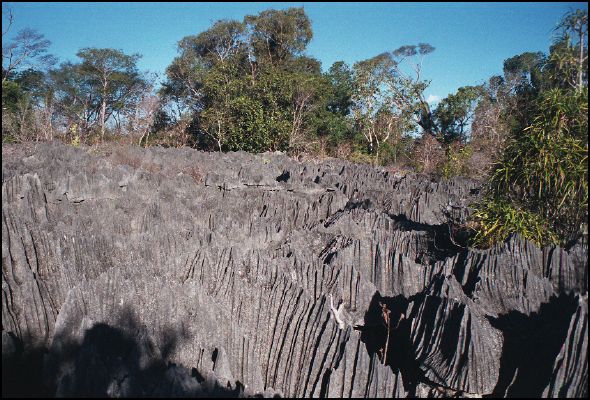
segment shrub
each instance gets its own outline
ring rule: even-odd
[[[472,222],[470,228],[474,229],[476,233],[473,239],[473,244],[477,247],[487,248],[497,242],[506,240],[510,234],[515,232],[519,233],[522,237],[540,244],[547,243],[557,243],[559,239],[548,220],[544,218],[538,213],[532,212],[515,204],[501,200],[496,201],[491,199],[485,199],[483,203],[475,206],[471,216]]]
[[[357,163],[370,164],[372,165],[374,161],[374,158],[370,155],[360,151],[356,150],[357,151],[353,151],[348,157],[349,162]]]
[[[452,143],[445,148],[445,158],[438,169],[440,174],[446,179],[456,176],[465,176],[469,175],[469,161],[473,153],[471,145],[463,145],[459,143]]]
[[[417,141],[413,151],[412,160],[414,169],[418,172],[430,174],[436,172],[439,165],[445,156],[445,153],[440,142],[433,136],[428,134],[426,134]]]
[[[75,147],[79,147],[80,143],[80,137],[77,133],[73,138],[71,142],[71,145]]]
[[[486,199],[476,209],[473,220],[480,227],[476,244],[481,245],[505,238],[509,232],[516,232],[541,244],[564,244],[577,238],[580,234],[582,224],[588,219],[588,92],[586,88],[580,92],[551,89],[543,95],[539,104],[539,111],[532,124],[521,133],[512,136],[508,142],[501,160],[496,166],[489,180]]]

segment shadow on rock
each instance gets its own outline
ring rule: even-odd
[[[567,337],[569,322],[577,307],[578,301],[574,294],[550,298],[549,302],[541,305],[539,312],[526,315],[516,311],[510,312],[497,318],[489,318],[491,325],[503,332],[504,338],[498,382],[493,392],[493,396],[506,397],[541,397],[543,390],[551,378],[553,366],[559,352]]]
[[[389,366],[395,374],[401,373],[406,391],[413,393],[422,374],[413,354],[410,339],[411,320],[405,315],[409,302],[404,296],[384,297],[377,291],[373,296],[368,309],[364,317],[364,325],[354,328],[361,331],[361,341],[365,343],[368,354],[372,357],[376,356],[381,363]]]
[[[179,341],[184,339],[184,334],[173,329],[165,329],[158,347],[151,341],[144,328],[139,325],[131,312],[127,311],[121,316],[118,327],[102,323],[95,324],[86,331],[81,341],[62,344],[59,351],[43,347],[28,349],[13,333],[3,332],[2,381],[2,397],[69,397],[73,396],[90,397],[243,397],[244,387],[241,382],[222,384],[206,373],[169,362],[167,357],[173,353]]]

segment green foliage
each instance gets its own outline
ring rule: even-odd
[[[82,73],[93,77],[98,80],[100,74],[105,73],[111,76],[113,81],[120,79],[124,80],[137,73],[136,64],[141,57],[139,54],[127,55],[119,50],[107,48],[83,48],[76,54],[82,61],[80,68]]]
[[[567,37],[553,44],[550,49],[550,56],[546,65],[546,69],[552,82],[553,86],[564,89],[575,88],[577,84],[578,72],[578,64],[576,58],[576,50],[571,45],[570,38]]]
[[[56,107],[59,114],[66,120],[68,125],[75,123],[79,124],[85,129],[90,126],[96,121],[100,104],[97,96],[93,96],[93,89],[90,83],[79,70],[79,65],[68,62],[61,64],[59,68],[49,72],[52,86],[56,96]]]
[[[561,35],[553,43],[548,58],[540,53],[526,53],[505,61],[505,80],[499,85],[508,87],[508,93],[513,93],[513,100],[506,102],[502,118],[511,125],[512,131],[487,183],[486,197],[482,203],[476,206],[472,221],[477,231],[475,245],[489,245],[498,240],[503,240],[511,233],[518,233],[540,244],[553,244],[566,245],[579,237],[588,217],[588,98],[587,75],[587,11],[578,10],[567,14],[557,28]]]
[[[509,92],[511,106],[504,112],[503,116],[507,121],[512,131],[516,132],[520,132],[532,123],[532,119],[537,112],[536,107],[537,101],[541,92],[551,86],[546,69],[547,58],[543,53],[539,52],[536,53],[526,52],[508,59],[504,63],[504,76],[501,90]]]
[[[442,143],[449,144],[458,141],[463,141],[467,139],[468,127],[473,118],[476,107],[483,94],[483,87],[479,86],[466,86],[458,89],[456,94],[451,94],[440,102],[434,112],[435,117],[439,127],[440,137]]]
[[[446,147],[445,152],[445,159],[440,169],[440,174],[446,179],[457,176],[469,176],[468,161],[474,151],[471,145],[457,145],[451,145]]]
[[[55,106],[68,124],[77,123],[85,134],[96,124],[100,124],[104,136],[104,125],[114,114],[123,114],[130,111],[140,101],[140,97],[146,86],[145,81],[137,69],[137,62],[140,55],[127,55],[118,50],[112,49],[84,48],[77,53],[81,61],[75,64],[70,62],[64,63],[57,69],[50,71],[52,90],[55,94]]]
[[[515,89],[519,92],[523,92],[527,91],[535,93],[539,93],[543,86],[545,78],[542,71],[545,61],[545,57],[543,53],[539,52],[526,52],[510,58],[504,61],[504,74],[507,80],[514,80]]]
[[[52,89],[50,84],[47,79],[47,74],[38,70],[28,69],[22,71],[15,75],[14,81],[18,83],[24,92],[28,93],[35,102],[41,102],[52,96]]]
[[[269,63],[275,66],[280,66],[288,60],[301,54],[305,49],[313,36],[310,20],[305,13],[303,8],[291,8],[284,10],[267,10],[262,12],[255,16],[250,14],[243,19],[248,26],[251,32],[251,39],[250,43],[257,61],[260,63]]]
[[[243,22],[231,21],[218,21],[208,30],[196,36],[185,37],[179,43],[180,54],[167,69],[168,79],[161,92],[166,97],[184,103],[196,122],[197,133],[212,142],[218,151],[242,150],[255,152],[304,148],[315,137],[325,134],[331,135],[343,125],[326,118],[327,123],[320,123],[320,116],[326,109],[328,95],[332,92],[328,80],[322,76],[320,62],[302,54],[312,37],[311,24],[302,8],[292,8],[285,10],[267,10],[255,16],[246,16]]]
[[[372,156],[363,151],[355,150],[348,158],[348,160],[354,163],[367,164],[373,164],[374,160]]]
[[[33,111],[32,106],[32,98],[30,94],[23,90],[21,86],[15,82],[6,80],[2,82],[2,143],[14,143],[31,139],[38,132],[34,132],[35,128]]]
[[[14,117],[19,107],[18,106],[24,94],[18,84],[12,81],[2,81],[2,143],[14,143],[18,141],[18,133],[17,135],[18,128],[14,122],[15,118]]]
[[[12,112],[16,111],[19,100],[25,95],[18,83],[11,81],[2,81],[2,107],[3,115],[5,111]]]
[[[329,80],[331,85],[331,92],[328,101],[327,108],[331,113],[345,116],[349,115],[351,107],[353,103],[351,99],[353,94],[353,88],[354,82],[353,77],[353,73],[347,64],[342,61],[338,61],[331,66],[326,76]]]
[[[99,113],[106,119],[116,111],[121,111],[133,107],[138,101],[138,94],[144,87],[145,83],[137,69],[137,62],[141,56],[137,54],[128,55],[119,50],[106,48],[84,48],[76,54],[82,60],[76,70],[84,78],[91,91],[91,95],[98,98],[102,108]],[[105,125],[103,119],[100,125]]]
[[[554,232],[548,220],[544,218],[539,214],[516,204],[502,200],[496,200],[486,199],[482,203],[475,205],[471,217],[473,221],[476,232],[472,243],[475,247],[488,248],[497,242],[501,242],[505,240],[513,233],[518,233],[523,237],[539,244],[552,243],[559,243],[558,235]]]
[[[417,46],[403,46],[390,53],[383,53],[370,59],[360,61],[354,64],[353,71],[352,117],[356,128],[366,139],[369,153],[374,155],[375,163],[379,165],[379,154],[381,145],[391,140],[397,143],[402,133],[413,130],[416,124],[421,122],[414,119],[418,115],[429,114],[428,103],[424,100],[423,93],[429,83],[419,79],[420,63],[415,65],[416,76],[413,78],[405,74],[400,67],[400,62],[407,58],[419,55],[424,56],[435,49],[427,44],[421,44]],[[423,108],[428,111],[422,113]]]
[[[218,62],[223,62],[234,55],[241,47],[243,43],[242,35],[244,35],[246,28],[245,24],[239,22],[234,20],[219,20],[209,29],[196,36],[190,36],[182,39],[179,45],[180,48],[193,53],[201,59],[212,65]]]
[[[155,133],[157,132],[164,131],[171,127],[173,122],[171,116],[163,109],[161,108],[156,111],[154,115],[154,120],[151,129],[151,133]]]
[[[485,213],[483,207],[476,215],[483,227],[506,224],[508,211],[524,216],[517,219],[522,225],[508,225],[507,229],[520,228],[514,231],[526,236],[527,232],[537,232],[537,227],[546,227],[540,230],[540,235],[530,237],[539,243],[564,243],[576,237],[582,223],[586,221],[588,213],[588,93],[587,87],[580,93],[555,89],[545,92],[539,105],[540,113],[534,118],[534,123],[521,134],[511,138],[500,161],[490,179],[489,199],[485,206],[490,210],[497,210]],[[479,233],[480,243],[488,242],[503,237],[485,228]],[[528,221],[531,225],[525,226]]]
[[[2,143],[11,144],[18,143],[18,141],[15,135],[10,134],[10,132],[5,132],[4,127],[3,130]]]
[[[334,150],[342,143],[348,141],[352,138],[352,133],[347,118],[338,113],[333,113],[325,109],[320,109],[309,116],[309,123],[311,130],[315,135],[317,137],[326,139],[329,150]]]
[[[203,81],[203,88],[205,108],[201,115],[201,129],[216,141],[219,150],[241,150],[255,152],[280,150],[284,151],[288,148],[291,125],[289,109],[292,93],[291,78],[288,73],[272,67],[260,71],[256,82],[246,77],[228,75],[227,68],[215,67],[207,75]]]
[[[422,95],[428,83],[419,79],[421,60],[415,63],[416,79],[406,76],[397,65],[404,59],[421,58],[435,49],[427,44],[406,46],[359,63],[352,69],[343,62],[335,62],[327,73],[322,74],[320,62],[303,54],[313,35],[309,19],[302,8],[291,8],[284,10],[266,10],[257,15],[246,16],[242,22],[225,20],[216,22],[210,29],[195,36],[188,36],[179,41],[179,55],[167,69],[168,79],[159,93],[192,116],[199,143],[205,146],[210,145],[220,151],[241,150],[256,152],[271,150],[289,151],[294,154],[311,151],[326,154],[348,154],[354,151],[360,154],[372,154],[378,164],[379,147],[383,145],[386,160],[396,161],[405,151],[407,140],[402,139],[415,123],[416,107],[429,109]],[[355,138],[360,131],[368,139],[364,146],[357,146]],[[355,115],[350,116],[354,105]]]
[[[414,140],[411,136],[403,135],[396,141],[390,141],[384,142],[381,146],[379,163],[383,166],[392,164],[395,165],[409,162],[410,156],[414,142]]]

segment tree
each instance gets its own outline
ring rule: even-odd
[[[4,82],[16,71],[25,67],[34,68],[38,69],[44,67],[54,64],[56,60],[54,56],[47,54],[47,50],[51,43],[49,40],[45,39],[43,35],[32,29],[26,28],[19,31],[12,41],[7,44],[2,46],[2,82]],[[8,23],[6,28],[2,33],[3,42],[11,27],[13,22],[13,17],[12,12],[8,9]]]
[[[243,19],[249,28],[251,56],[259,63],[267,62],[274,66],[281,66],[290,59],[301,55],[311,40],[313,36],[310,20],[305,13],[303,8],[290,8],[286,10],[267,10],[262,12],[255,16],[250,14]]]
[[[244,36],[246,28],[245,24],[234,20],[219,20],[210,29],[196,36],[185,37],[179,44],[179,48],[189,52],[207,62],[209,66],[218,63],[223,63],[233,57],[244,48]]]
[[[55,104],[58,114],[68,129],[87,131],[94,126],[98,118],[100,103],[98,98],[95,94],[92,82],[84,75],[80,71],[80,65],[69,62],[61,63],[59,68],[49,71],[50,79],[55,92]]]
[[[465,141],[467,138],[468,128],[473,119],[477,105],[483,94],[483,88],[480,86],[466,86],[458,89],[456,94],[451,94],[440,102],[434,112],[441,138],[441,142],[447,144],[457,141]]]
[[[214,67],[205,74],[200,84],[201,88],[203,109],[199,117],[199,123],[201,131],[214,140],[219,151],[223,151],[223,146],[227,146],[231,134],[235,129],[236,123],[234,113],[253,109],[253,105],[246,105],[244,101],[239,101],[241,94],[246,90],[245,87],[246,82],[235,76],[235,71],[232,71],[232,65],[219,65]]]
[[[510,132],[510,123],[511,115],[514,111],[515,99],[502,76],[492,76],[482,89],[483,93],[475,109],[471,128],[470,143],[473,148],[472,164],[471,173],[478,178],[484,179],[493,163],[498,161]]]
[[[376,129],[376,116],[379,110],[390,108],[391,96],[387,96],[387,93],[382,90],[386,80],[392,76],[387,72],[388,66],[392,65],[392,59],[388,54],[384,53],[382,55],[354,64],[354,73],[353,115],[357,129],[363,134],[368,144],[368,151],[370,155],[376,153],[375,158],[378,159],[378,155],[380,140],[387,139],[386,134],[380,137],[379,133]]]
[[[291,96],[292,100],[291,110],[292,108],[292,127],[289,139],[289,148],[293,149],[297,147],[301,148],[306,139],[305,126],[305,117],[316,107],[321,106],[316,99],[319,95],[318,86],[319,80],[317,75],[311,74],[300,73],[293,74],[291,79],[293,92]]]
[[[3,94],[3,116],[9,123],[3,124],[3,134],[11,130],[16,140],[39,139],[43,136],[47,139],[52,138],[53,92],[47,84],[47,76],[43,70],[55,62],[55,57],[46,53],[50,42],[34,30],[26,28],[19,31],[11,41],[4,45],[5,40],[13,24],[13,15],[10,9],[7,9],[7,22],[6,27],[2,32],[3,43],[2,54],[2,73],[3,93],[6,89],[8,95],[5,99]]]
[[[310,22],[302,9],[291,8],[286,10],[267,10],[255,16],[246,16],[243,22],[224,20],[216,22],[210,29],[195,36],[187,36],[179,42],[179,54],[167,69],[168,79],[161,92],[167,98],[181,105],[186,113],[190,115],[201,137],[205,137],[214,144],[217,150],[245,150],[250,151],[283,150],[298,146],[309,132],[310,114],[320,109],[321,88],[325,87],[321,73],[320,62],[302,54],[312,35]]]
[[[521,131],[532,123],[532,118],[536,111],[535,107],[536,101],[542,91],[547,89],[550,85],[545,72],[546,61],[546,56],[540,52],[526,52],[510,58],[504,61],[504,83],[514,100],[514,104],[511,110],[511,115],[512,119],[511,123],[513,131]]]
[[[202,112],[204,107],[203,88],[203,81],[208,73],[218,64],[232,64],[241,68],[246,64],[247,57],[245,32],[246,28],[245,24],[232,20],[219,20],[210,29],[195,36],[187,36],[179,41],[178,46],[179,56],[175,58],[166,71],[167,80],[159,91],[165,102],[174,102],[180,119],[182,114],[198,113]]]
[[[353,83],[353,73],[349,66],[340,60],[334,63],[326,74],[322,74],[313,70],[308,70],[308,91],[313,91],[312,101],[304,114],[305,128],[298,146],[293,146],[304,151],[308,150],[331,153],[340,153],[341,148],[351,147],[351,142],[353,138],[349,115],[351,111]]]
[[[2,109],[4,113],[4,111],[15,112],[17,104],[19,100],[23,95],[22,88],[15,82],[11,81],[2,82]]]
[[[588,94],[586,86],[582,92],[562,90],[558,88],[549,90],[542,95],[540,111],[531,126],[526,128],[523,134],[511,137],[489,181],[488,197],[483,204],[476,208],[474,215],[481,225],[476,239],[481,243],[488,243],[498,240],[504,240],[509,233],[516,232],[541,244],[551,243],[564,245],[579,237],[581,226],[588,219]]]
[[[2,83],[3,99],[2,103],[3,127],[3,141],[51,140],[53,135],[52,122],[53,113],[52,102],[53,98],[51,88],[47,85],[45,74],[39,71],[25,70],[14,75],[14,80],[8,80]]]
[[[19,134],[18,118],[25,95],[18,84],[15,82],[9,80],[2,82],[2,142],[10,142],[17,141],[21,138]]]
[[[129,127],[129,131],[136,135],[141,136],[138,143],[141,147],[143,141],[147,147],[149,139],[149,135],[152,131],[158,117],[160,117],[159,124],[165,123],[165,115],[158,115],[158,112],[161,111],[161,98],[154,93],[154,87],[158,78],[158,74],[150,74],[146,79],[143,86],[137,86],[140,91],[137,95],[140,101],[135,102],[134,107],[123,114],[127,119]]]
[[[433,52],[435,48],[429,44],[425,43],[420,43],[417,45],[405,45],[393,51],[392,54],[396,62],[396,67],[395,71],[399,78],[402,89],[406,88],[410,90],[398,90],[397,95],[404,101],[407,108],[412,110],[415,121],[422,129],[423,134],[430,134],[436,136],[437,132],[437,128],[428,101],[424,98],[424,93],[430,82],[421,80],[421,72],[423,63],[425,56]],[[402,66],[407,63],[413,72],[413,76],[408,73],[404,73]]]
[[[328,102],[327,107],[330,112],[344,116],[349,115],[352,104],[353,86],[353,73],[347,64],[342,61],[336,61],[330,68],[326,76],[330,81],[332,88]]]
[[[391,137],[393,127],[407,126],[411,130],[413,125],[420,125],[426,134],[433,134],[435,128],[434,119],[424,95],[428,82],[421,80],[421,69],[424,56],[432,52],[435,48],[427,44],[422,43],[418,45],[403,46],[390,53],[383,53],[370,59],[358,62],[354,66],[353,117],[357,127],[367,140],[369,153],[374,155],[376,164],[378,161],[380,145]],[[402,66],[407,60],[414,74],[405,73]],[[378,119],[387,116],[388,123],[377,124]]]
[[[285,152],[288,148],[293,127],[293,110],[292,106],[294,87],[289,73],[270,66],[260,70],[255,81],[243,76],[233,76],[218,68],[214,68],[207,76],[203,83],[205,106],[200,116],[201,130],[215,141],[219,150],[241,150],[253,152],[281,150]]]
[[[112,49],[84,48],[76,54],[82,61],[77,71],[86,79],[100,103],[99,116],[99,123],[101,131],[101,136],[104,140],[105,122],[115,110],[123,108],[138,100],[131,96],[136,93],[139,86],[143,85],[144,81],[141,77],[137,69],[136,63],[141,56],[139,54],[127,55],[119,50]]]
[[[503,69],[506,81],[511,83],[513,90],[518,93],[529,91],[536,94],[542,90],[543,86],[543,74],[542,70],[545,62],[545,55],[541,52],[526,52],[505,60]]]
[[[493,164],[499,161],[509,136],[523,134],[525,128],[533,124],[535,115],[539,112],[538,102],[543,93],[554,85],[551,81],[548,71],[548,57],[540,52],[526,52],[509,58],[504,61],[503,76],[493,76],[482,88],[482,94],[474,111],[471,133],[470,145],[473,151],[471,162],[471,173],[475,173],[481,178],[487,178]]]
[[[558,36],[550,50],[550,57],[547,67],[551,72],[552,78],[557,80],[557,83],[563,87],[564,84],[581,92],[584,86],[587,86],[588,72],[588,53],[587,49],[588,37],[588,19],[587,10],[578,10],[567,13],[558,25],[556,29]]]
[[[13,80],[18,83],[24,92],[30,97],[31,103],[32,111],[36,119],[36,123],[42,127],[44,138],[48,140],[53,139],[54,100],[54,89],[51,84],[48,74],[42,71],[32,69],[29,69],[18,72]]]

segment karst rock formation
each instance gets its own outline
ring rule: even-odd
[[[76,148],[55,142],[32,145],[2,145],[2,354],[3,394],[76,396],[448,397],[517,396],[588,397],[588,270],[586,237],[566,248],[541,248],[517,236],[484,251],[467,247],[453,234],[448,215],[466,216],[482,185],[466,178],[438,180],[415,174],[393,173],[340,160],[298,161],[282,154],[206,153],[193,150],[104,146]]]

